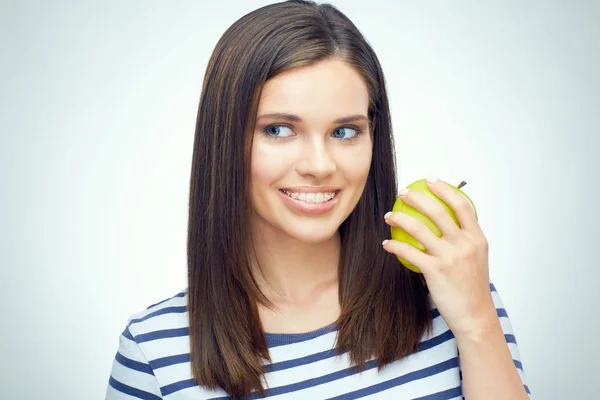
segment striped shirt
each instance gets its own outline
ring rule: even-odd
[[[369,361],[362,372],[357,373],[350,365],[347,352],[337,357],[334,348],[337,331],[335,324],[308,333],[292,334],[265,334],[272,362],[266,365],[267,399],[426,399],[430,400],[462,399],[462,377],[456,340],[437,310],[433,308],[433,330],[422,338],[418,352],[390,364],[378,372],[375,360]],[[113,364],[106,395],[107,400],[132,399],[166,399],[170,400],[195,399],[230,399],[224,391],[208,389],[200,386],[191,378],[190,353],[187,307],[187,291],[185,290],[172,297],[152,306],[130,318],[124,331],[119,338],[119,346]],[[509,318],[494,285],[490,284],[493,299],[513,360],[528,393],[518,347]]]

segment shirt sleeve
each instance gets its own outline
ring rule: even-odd
[[[516,368],[527,393],[531,398],[531,393],[527,383],[519,349],[512,325],[508,316],[508,314],[495,286],[490,281],[490,289],[498,317],[506,340]],[[461,387],[463,383],[462,371],[459,364],[460,373]]]
[[[108,400],[126,400],[137,399],[158,400],[163,398],[161,394],[160,387],[153,370],[132,334],[127,327],[119,338],[119,347],[114,359],[110,376],[105,399]]]

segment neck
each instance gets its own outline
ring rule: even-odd
[[[341,245],[339,232],[324,242],[314,243],[301,242],[280,232],[272,230],[262,230],[254,235],[254,251],[253,274],[260,288],[270,301],[274,303],[300,303],[307,302],[324,291],[338,287],[338,267]]]

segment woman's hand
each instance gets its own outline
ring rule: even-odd
[[[433,300],[440,313],[455,336],[467,337],[481,333],[498,319],[489,286],[488,251],[488,242],[467,199],[455,191],[444,181],[428,178],[427,183],[430,189],[453,210],[460,224],[458,227],[443,206],[428,196],[415,191],[401,192],[402,200],[429,217],[442,232],[442,237],[438,237],[421,222],[401,212],[390,212],[385,215],[385,220],[389,225],[398,226],[410,234],[426,248],[425,253],[405,243],[394,240],[384,240],[383,245],[385,250],[409,261],[420,269],[425,279]]]

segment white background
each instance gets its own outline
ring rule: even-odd
[[[0,286],[2,314],[0,372],[2,399],[103,399],[119,336],[129,315],[178,292],[186,285],[186,228],[190,166],[196,114],[204,71],[217,40],[236,19],[269,1],[109,1],[1,1],[0,5],[0,124]],[[480,221],[491,244],[491,274],[513,322],[529,385],[537,399],[590,399],[596,397],[600,355],[597,301],[600,215],[598,209],[600,130],[600,4],[592,1],[339,1],[333,2],[355,22],[379,55],[388,81],[402,186],[431,173],[454,184],[466,179],[465,190],[477,205]]]

